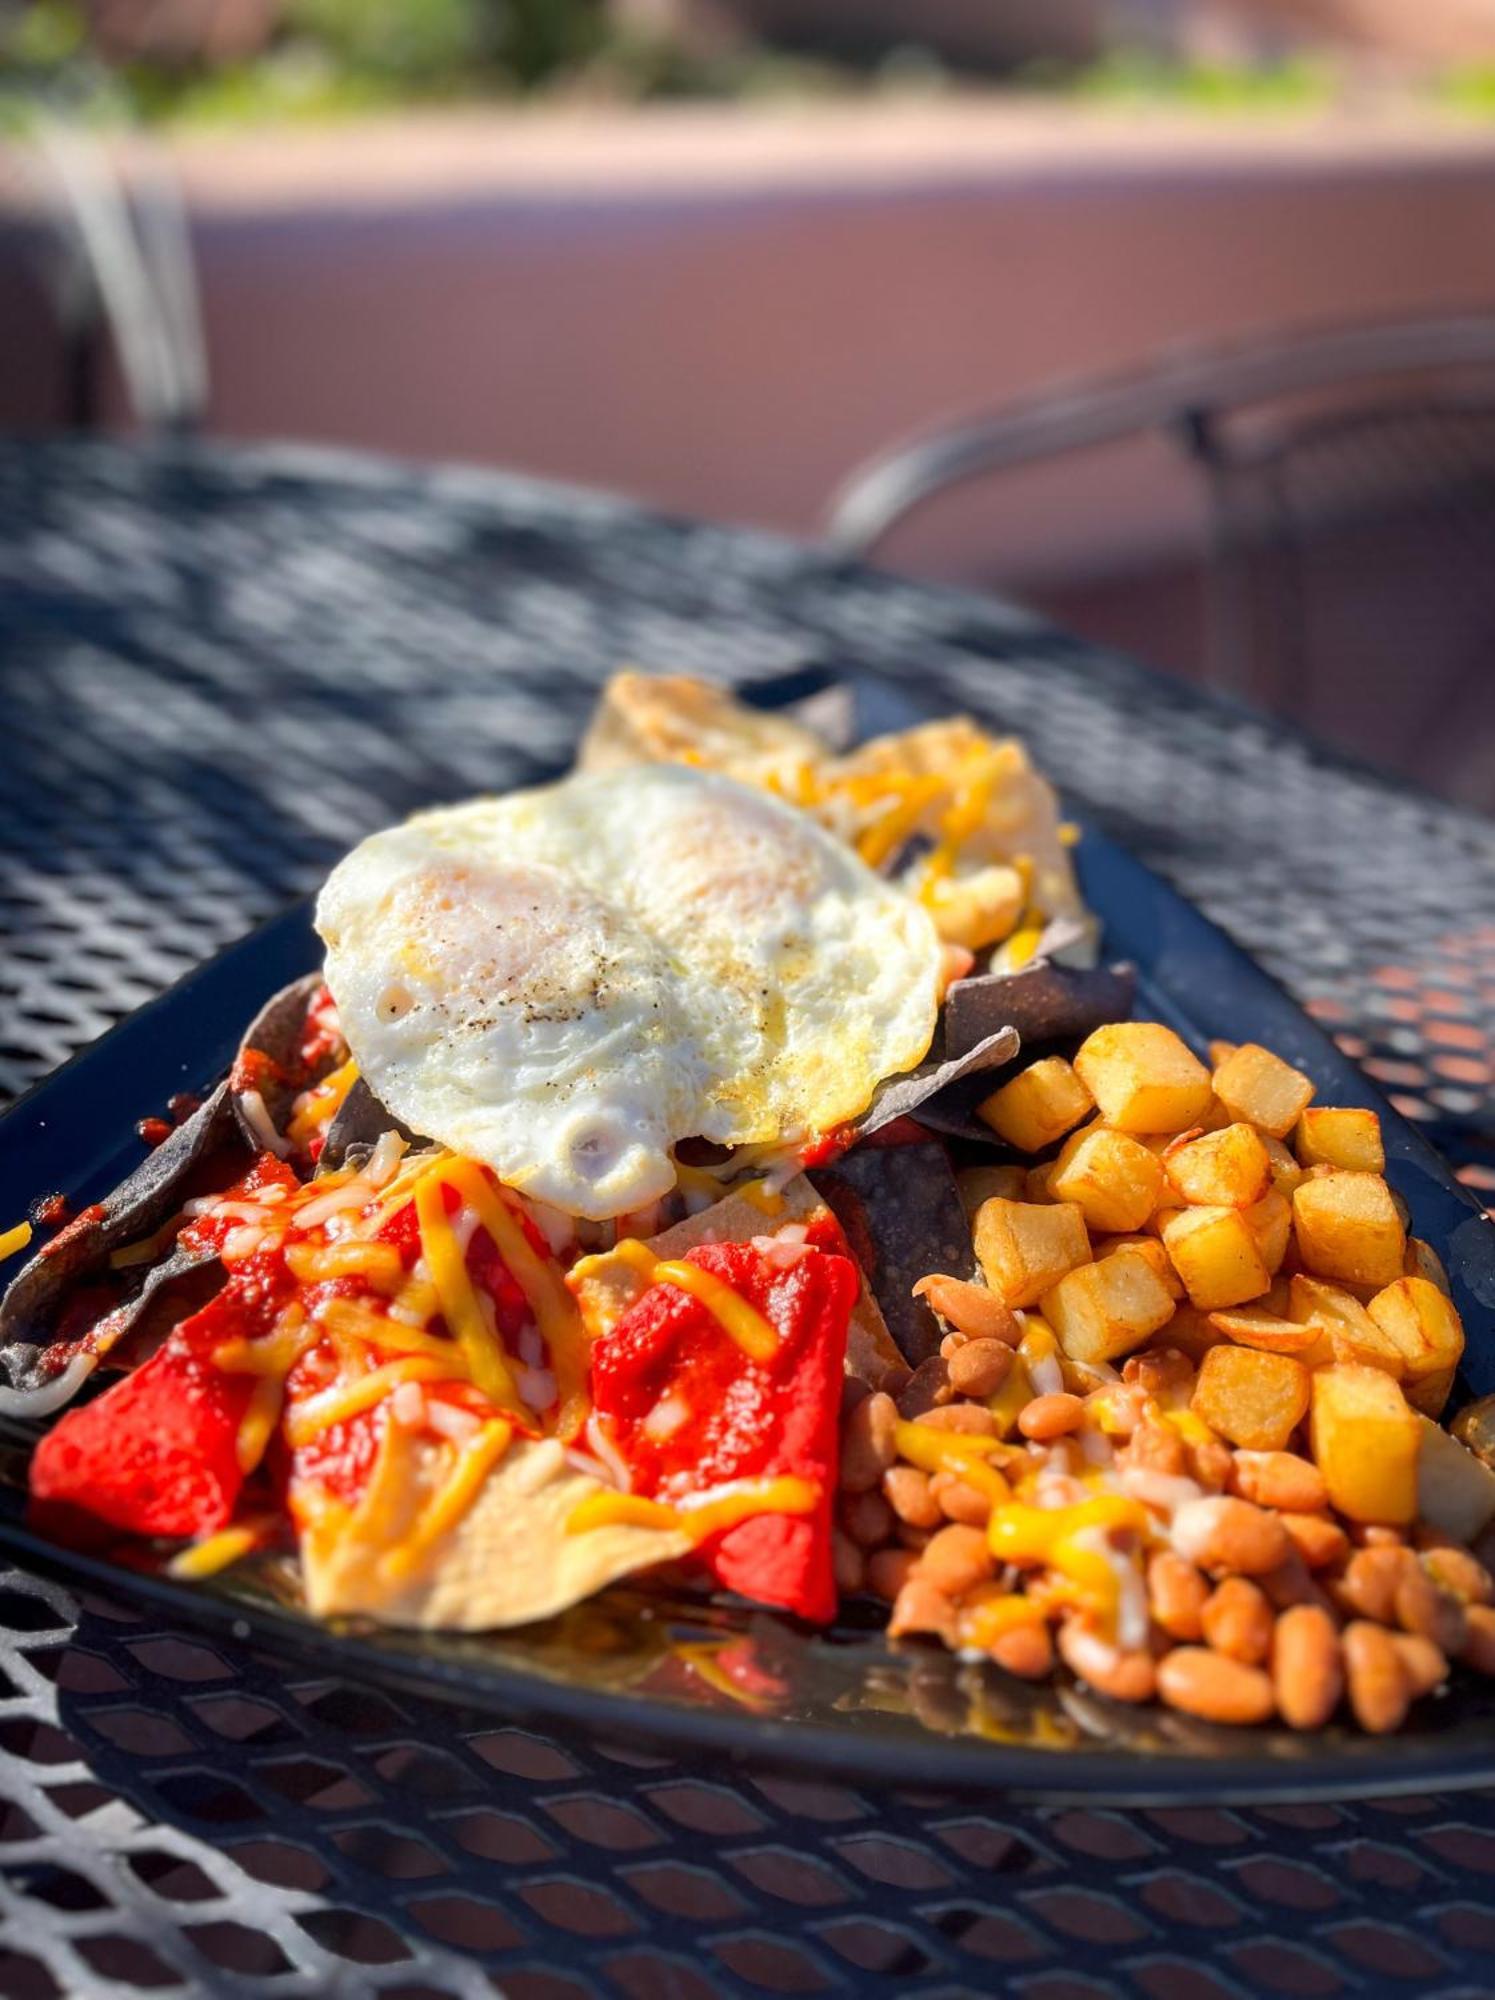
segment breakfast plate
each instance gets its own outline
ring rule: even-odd
[[[1238,1799],[1382,1793],[1487,1782],[1495,1736],[1495,1684],[1463,1676],[1416,1706],[1400,1733],[1380,1737],[1337,1722],[1312,1730],[1231,1727],[1187,1712],[1111,1699],[1073,1679],[1025,1681],[954,1649],[886,1638],[886,1608],[852,1593],[828,1623],[810,1623],[659,1575],[631,1573],[543,1619],[504,1630],[409,1629],[340,1604],[314,1618],[297,1565],[275,1546],[195,1582],[150,1546],[65,1546],[24,1505],[36,1426],[9,1419],[0,1472],[0,1539],[36,1565],[143,1596],[187,1622],[312,1654],[347,1674],[382,1678],[511,1717],[544,1717],[612,1735],[637,1734],[692,1750],[819,1768],[863,1780],[1003,1788],[1028,1795]],[[1427,1146],[1298,1007],[1215,927],[1098,830],[1082,826],[1071,850],[1084,905],[1099,920],[1104,957],[1136,968],[1136,1019],[1164,1024],[1200,1055],[1214,1042],[1263,1046],[1313,1083],[1319,1103],[1376,1114],[1384,1142],[1386,1180],[1409,1212],[1411,1232],[1440,1258],[1469,1337],[1451,1407],[1495,1390],[1489,1335],[1495,1304],[1495,1228]],[[234,1062],[245,1019],[273,994],[314,972],[322,956],[307,906],[288,911],[178,984],[29,1094],[0,1121],[0,1218],[23,1212],[40,1192],[64,1188],[76,1205],[92,1202],[140,1160],[134,1130],[180,1092],[205,1092]],[[852,739],[915,726],[925,718],[902,689],[870,679],[778,689],[779,701],[849,704]]]

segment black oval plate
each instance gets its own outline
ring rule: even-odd
[[[312,1620],[300,1606],[291,1564],[265,1560],[196,1586],[83,1556],[40,1540],[22,1524],[26,1441],[15,1431],[0,1457],[0,1540],[29,1562],[63,1576],[126,1589],[190,1624],[315,1656],[344,1675],[387,1680],[512,1718],[546,1718],[612,1736],[645,1736],[687,1752],[816,1769],[856,1781],[999,1789],[1041,1800],[1083,1797],[1133,1804],[1340,1797],[1488,1785],[1495,1776],[1495,1685],[1466,1679],[1418,1709],[1404,1733],[1383,1741],[1335,1728],[1316,1735],[1216,1729],[1154,1707],[1131,1711],[1072,1687],[1031,1688],[935,1649],[889,1647],[873,1611],[821,1633],[737,1604],[620,1586],[547,1625],[483,1636],[406,1633]],[[1383,1120],[1390,1180],[1447,1265],[1470,1339],[1458,1396],[1495,1391],[1495,1225],[1420,1137],[1299,1007],[1213,924],[1113,842],[1086,828],[1077,852],[1088,901],[1104,921],[1106,952],[1139,968],[1138,1015],[1166,1020],[1199,1048],[1210,1038],[1261,1041],[1312,1075],[1324,1102],[1373,1107]],[[225,1070],[243,1025],[264,996],[318,962],[308,905],[297,906],[227,949],[36,1087],[0,1120],[0,1218],[21,1213],[36,1194],[60,1187],[84,1201],[110,1187],[139,1156],[133,1126],[182,1088],[200,1088]],[[862,678],[850,683],[860,735],[924,717],[901,688]],[[781,702],[813,691],[797,683],[778,690]]]

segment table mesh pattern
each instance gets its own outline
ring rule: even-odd
[[[421,802],[519,781],[562,762],[600,676],[625,659],[751,679],[809,666],[894,671],[1025,735],[1069,796],[1194,897],[1309,1003],[1479,1187],[1495,1188],[1495,829],[1322,756],[1279,730],[1095,652],[1000,604],[895,582],[763,537],[656,520],[609,501],[467,472],[421,473],[303,453],[144,455],[96,445],[0,449],[0,665],[7,739],[0,779],[0,1095],[20,1089],[183,969],[303,888],[358,834]],[[0,1992],[185,1991],[626,1996],[626,2000],[771,1993],[1084,1996],[1487,1992],[1495,1926],[1495,1803],[1489,1798],[1132,1814],[882,1795],[680,1765],[629,1746],[566,1741],[343,1684],[163,1629],[138,1612],[14,1573],[0,1580]]]

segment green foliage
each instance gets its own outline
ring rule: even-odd
[[[1068,84],[1074,94],[1089,100],[1129,107],[1157,105],[1221,114],[1313,111],[1332,104],[1339,88],[1333,68],[1305,54],[1260,65],[1171,61],[1144,50],[1123,48],[1073,75]]]

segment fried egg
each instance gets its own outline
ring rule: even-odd
[[[802,812],[732,779],[684,766],[662,765],[573,777],[551,786],[430,812],[365,840],[331,873],[318,902],[316,924],[327,946],[326,974],[351,1051],[374,1093],[406,1126],[490,1166],[506,1184],[576,1215],[605,1220],[667,1194],[677,1178],[670,1148],[689,1136],[729,1145],[792,1145],[860,1114],[880,1079],[913,1067],[929,1049],[937,1012],[941,951],[930,916]]]

